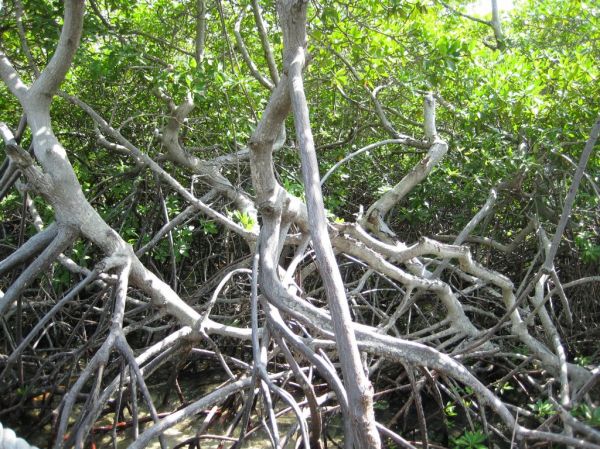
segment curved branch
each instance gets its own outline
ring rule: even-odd
[[[443,158],[448,150],[448,146],[444,141],[436,140],[433,144],[424,158],[410,170],[408,174],[390,190],[384,194],[374,203],[368,209],[362,221],[362,224],[375,232],[383,232],[387,234],[394,235],[385,223],[385,217],[392,207],[402,200],[412,189],[426,178],[433,169]]]
[[[29,89],[25,83],[21,79],[8,58],[4,52],[0,48],[0,76],[8,88],[11,93],[21,101],[23,101],[29,91]]]
[[[279,75],[277,67],[269,41],[265,23],[264,22],[258,0],[252,0],[252,8],[259,35],[268,66],[271,78],[276,86],[279,82]]]
[[[13,305],[12,304],[37,277],[40,273],[48,268],[58,257],[64,250],[70,246],[79,235],[78,231],[75,227],[68,225],[61,225],[54,240],[45,249],[23,272],[12,284],[3,297],[0,297],[0,315],[4,314],[9,306]]]
[[[412,143],[422,143],[408,136],[402,136],[402,137],[393,139],[389,139],[374,143],[366,146],[349,154],[332,166],[321,179],[320,182],[321,186],[325,183],[328,178],[332,175],[335,170],[345,163],[357,156],[363,153],[382,146],[387,145],[394,145],[396,144],[413,146]]]
[[[137,440],[130,445],[128,449],[142,449],[146,447],[152,439],[162,435],[165,431],[179,422],[198,413],[198,412],[224,400],[228,397],[246,388],[250,385],[252,379],[248,377],[227,385],[208,394],[199,400],[173,413],[161,420],[155,425],[146,430],[139,436]]]
[[[113,138],[130,151],[133,156],[144,163],[164,181],[169,185],[186,200],[208,216],[214,219],[229,229],[245,238],[248,241],[253,241],[257,237],[256,233],[247,230],[237,224],[227,217],[216,211],[205,204],[193,195],[146,154],[140,150],[111,126],[95,111],[88,105],[79,99],[66,94],[61,94],[67,99],[78,106],[92,118],[99,126],[102,131]]]
[[[28,96],[34,101],[41,101],[48,105],[64,79],[66,74],[70,67],[78,47],[81,36],[83,24],[84,4],[84,0],[65,0],[64,23],[56,50],[50,61],[38,78],[32,85]]]
[[[234,33],[237,45],[247,66],[254,77],[256,79],[265,87],[270,90],[274,89],[274,85],[260,73],[254,62],[250,56],[247,49],[240,32],[240,27],[243,20],[245,16],[245,12],[246,11],[242,10],[239,15],[234,27]]]
[[[3,370],[0,374],[0,378],[3,378],[12,365],[29,344],[38,334],[50,319],[65,305],[72,300],[88,285],[95,280],[100,271],[95,269],[90,272],[87,277],[80,282],[67,294],[53,306],[51,310],[44,315],[36,324],[26,337],[20,342],[18,347],[14,349],[7,359],[4,361],[5,365]]]
[[[17,265],[26,261],[38,254],[54,240],[57,235],[58,228],[54,222],[47,228],[30,238],[27,242],[6,258],[0,262],[0,275],[13,268]]]
[[[214,160],[204,161],[190,154],[188,150],[181,145],[179,135],[182,124],[194,107],[192,95],[188,92],[185,100],[177,107],[169,96],[161,92],[161,98],[167,102],[171,111],[171,116],[160,138],[167,151],[167,157],[174,162],[189,170],[193,173],[199,175],[201,180],[210,186],[217,192],[235,203],[237,208],[251,217],[254,223],[252,231],[256,231],[258,223],[256,207],[247,194],[233,186],[226,177],[221,174],[220,170],[221,166]]]

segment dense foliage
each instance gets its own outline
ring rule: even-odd
[[[421,141],[423,134],[423,97],[432,91],[437,103],[436,128],[449,150],[430,175],[392,208],[386,219],[395,239],[409,244],[427,236],[451,244],[496,189],[498,197],[493,209],[466,239],[477,262],[509,277],[521,293],[545,258],[540,231],[553,236],[584,147],[597,116],[600,93],[600,11],[593,1],[522,0],[502,13],[502,39],[496,37],[488,15],[469,10],[465,1],[312,1],[308,9],[308,62],[303,75],[321,176],[357,149],[402,135]],[[68,95],[83,101],[197,197],[251,233],[262,223],[250,210],[242,210],[231,195],[214,194],[215,185],[206,182],[205,176],[168,156],[163,137],[177,106],[190,98],[195,106],[179,125],[178,143],[199,160],[210,160],[246,149],[272,93],[264,84],[274,83],[250,0],[139,0],[92,0],[87,4],[81,44],[51,109],[54,132],[64,146],[86,198],[108,224],[136,251],[148,244],[164,224],[186,210],[190,203],[106,134]],[[89,306],[63,309],[19,363],[23,374],[3,379],[0,420],[16,424],[32,416],[45,426],[71,383],[101,343],[111,321],[102,310],[113,301],[96,285],[78,299]],[[600,151],[591,155],[554,263],[570,302],[572,322],[567,321],[563,303],[553,296],[548,307],[571,363],[591,368],[600,364],[599,338],[600,192]],[[202,311],[223,275],[240,266],[249,267],[254,247],[218,220],[196,211],[188,216],[139,258],[188,303]],[[359,220],[370,206],[424,159],[427,149],[395,143],[377,146],[341,163],[322,185],[329,222],[341,226]],[[5,1],[0,3],[0,47],[27,84],[47,65],[59,41],[64,6],[62,1]],[[496,350],[513,356],[463,361],[487,386],[528,414],[528,425],[535,427],[557,412],[545,390],[552,376],[540,370],[523,344],[504,333]],[[423,391],[434,410],[438,394],[445,408],[430,424],[430,440],[454,447],[484,447],[503,440],[469,412],[479,399],[470,390],[446,381],[446,390]],[[1,318],[0,353],[8,355],[35,324],[35,320],[84,277],[56,263],[22,295],[32,305]],[[386,275],[371,276],[365,263],[339,253],[338,262],[357,320],[375,326],[393,313],[400,290]],[[54,221],[55,211],[41,195],[27,194],[20,183],[0,191],[0,255],[4,260],[35,233],[33,209],[46,225]],[[418,383],[432,375],[398,377],[403,368],[371,359],[377,413],[396,426],[412,402],[383,390],[408,383],[419,396]],[[144,309],[144,295],[133,288],[123,326],[130,326],[128,341],[137,353],[179,328],[174,319]],[[504,304],[483,290],[462,290],[472,281],[449,269],[442,277],[458,293],[468,315],[479,330],[490,329],[506,311]],[[236,273],[212,312],[216,321],[242,327],[250,326],[248,274]],[[290,116],[284,146],[274,154],[277,181],[291,194],[305,201],[296,131]],[[391,335],[413,335],[443,319],[444,313],[434,299],[428,298],[397,324]],[[255,200],[258,194],[247,159],[223,165],[221,172],[234,189]],[[277,70],[282,71],[284,46],[274,1],[260,3]],[[304,295],[322,305],[326,298],[309,255],[295,275]],[[66,253],[79,266],[90,270],[102,259],[102,251],[88,239],[79,238]],[[0,83],[0,119],[15,131],[23,112],[17,98]],[[230,337],[213,337],[223,353],[251,363],[252,353]],[[570,410],[580,421],[598,427],[596,396]],[[435,334],[422,342],[451,354],[461,343]],[[191,348],[170,365],[186,374],[198,369]],[[0,277],[0,289],[6,292],[16,277],[10,274]],[[19,145],[26,150],[32,145],[32,134],[25,129]],[[280,258],[287,265],[295,254],[289,247]],[[252,71],[243,53],[247,52],[263,82]],[[535,321],[529,330],[546,338]],[[425,257],[424,263],[432,272],[437,266]],[[101,143],[104,136],[122,148]],[[471,429],[462,433],[462,422],[471,422]],[[404,425],[416,429],[419,424],[405,419]],[[205,34],[199,50],[199,26]],[[516,248],[506,249],[517,236]],[[587,277],[586,283],[568,284]]]

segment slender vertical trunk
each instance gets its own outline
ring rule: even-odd
[[[502,50],[505,46],[505,40],[500,19],[498,7],[497,0],[491,0],[492,6],[492,18],[491,25],[493,29],[496,42],[498,49]]]
[[[288,71],[290,95],[297,137],[301,155],[303,175],[311,236],[319,269],[329,303],[345,386],[348,394],[349,410],[346,418],[346,429],[352,428],[355,447],[362,449],[379,449],[381,445],[373,410],[373,389],[363,369],[355,335],[351,324],[352,320],[340,272],[332,248],[328,232],[314,142],[310,125],[308,108],[303,85],[302,72],[305,62],[306,30],[306,10],[307,2],[303,0],[280,0],[279,11],[284,39],[284,72]]]
[[[199,66],[203,58],[205,46],[206,36],[206,7],[205,0],[197,0],[196,11],[197,15],[196,22],[195,54],[195,60]]]

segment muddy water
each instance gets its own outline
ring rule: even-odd
[[[198,374],[179,377],[179,384],[185,400],[191,402],[212,391],[222,384],[225,379],[220,371],[212,374]],[[206,413],[201,413],[195,417],[183,421],[170,428],[164,433],[165,441],[170,449],[195,436],[197,430],[201,427],[206,417]],[[183,406],[175,391],[165,381],[150,387],[154,403],[159,412],[171,412]],[[258,430],[249,436],[243,448],[261,449],[272,447],[265,431]],[[205,430],[203,434],[224,435],[234,415],[229,414],[223,421],[218,417],[214,417],[212,424]],[[112,431],[97,431],[93,437],[96,449],[108,449],[113,448]],[[277,420],[280,436],[284,437],[289,429],[296,423],[295,415],[291,412],[281,416]],[[49,424],[37,435],[29,435],[28,441],[42,448],[47,447],[51,430]],[[117,432],[116,449],[126,449],[133,441],[131,427]],[[233,442],[216,439],[203,439],[201,441],[201,449],[218,449],[220,444],[224,443],[222,447],[229,448]],[[97,422],[95,426],[112,426],[115,414],[109,413]],[[147,416],[147,411],[142,399],[138,396],[138,407],[144,409],[140,416]],[[150,449],[160,449],[160,444],[156,438],[146,447]],[[139,430],[140,434],[153,424],[151,423],[140,424]],[[74,420],[80,416],[80,410],[76,410],[72,414]],[[163,398],[168,391],[168,397],[166,404],[162,406]],[[236,438],[239,434],[238,428],[231,437]],[[254,416],[250,421],[255,425],[258,421]],[[131,416],[126,412],[125,419],[129,420]],[[293,447],[293,443],[288,446]],[[91,446],[86,445],[86,449]]]
[[[203,416],[198,419],[194,419],[183,421],[168,430],[164,433],[165,441],[170,449],[194,436],[196,429],[202,424]],[[263,431],[257,431],[248,438],[246,444],[242,447],[257,449],[270,448],[271,444],[266,435]],[[283,438],[286,432],[295,421],[295,418],[291,413],[278,419],[278,425],[280,433]],[[130,430],[118,434],[117,445],[117,449],[126,449],[134,440],[129,436]],[[224,441],[217,439],[206,439],[202,438],[201,443],[201,449],[219,449],[219,444]],[[97,448],[108,448],[112,447],[112,440],[110,434],[96,440]],[[214,435],[222,435],[226,429],[222,424],[218,423],[210,426],[206,433]],[[160,449],[160,445],[157,439],[145,447],[149,449]],[[223,447],[230,447],[234,441],[227,441]],[[233,437],[237,436],[239,432],[236,432]],[[140,432],[145,428],[141,427]]]

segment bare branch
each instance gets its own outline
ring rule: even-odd
[[[345,417],[346,423],[351,422],[356,426],[353,433],[356,444],[365,449],[381,447],[380,437],[376,429],[373,407],[373,390],[369,380],[364,372],[354,333],[349,326],[352,321],[340,272],[335,259],[328,234],[317,161],[302,78],[302,71],[305,63],[306,29],[306,5],[305,1],[285,0],[279,2],[278,9],[282,24],[284,39],[284,67],[288,70],[290,78],[289,83],[290,95],[296,131],[301,154],[303,179],[305,188],[310,232],[326,294],[331,311],[335,338],[339,353],[344,355],[342,361],[342,371],[350,405],[349,414]]]
[[[195,49],[195,57],[198,67],[203,59],[205,49],[206,33],[206,26],[207,28],[206,17],[207,12],[206,5],[206,0],[197,0],[196,3],[196,26]]]
[[[266,59],[272,81],[276,86],[279,82],[279,74],[268,37],[265,23],[263,19],[261,10],[259,5],[258,0],[252,0],[252,7],[256,24],[263,49]]]
[[[417,185],[426,178],[433,169],[442,160],[446,153],[448,148],[447,144],[443,141],[437,140],[432,145],[424,158],[412,168],[408,174],[397,184],[390,190],[382,195],[378,200],[369,207],[362,222],[364,226],[377,232],[381,232],[394,236],[393,232],[385,223],[384,219],[390,209],[398,203]]]
[[[0,76],[10,91],[14,95],[21,101],[23,100],[29,91],[29,89],[23,82],[9,60],[5,53],[0,49]]]
[[[552,269],[556,252],[570,216],[579,185],[584,174],[585,168],[594,148],[596,142],[600,134],[600,115],[591,130],[590,135],[582,153],[576,170],[573,177],[573,181],[568,192],[559,222],[557,228],[553,237],[551,246],[546,255],[544,263],[544,269],[548,270]]]
[[[5,259],[0,262],[0,275],[11,269],[17,265],[26,261],[35,256],[45,247],[53,241],[57,234],[57,228],[56,224],[52,224],[52,225],[32,237],[22,246]]]
[[[403,145],[414,146],[413,144],[420,143],[418,144],[422,143],[408,136],[402,136],[402,138],[394,139],[389,139],[378,142],[368,145],[353,152],[346,156],[331,167],[321,179],[320,182],[321,186],[325,183],[328,178],[332,175],[335,170],[345,163],[357,156],[363,153],[379,147],[381,146],[388,145],[398,144]]]
[[[71,226],[60,226],[56,238],[44,250],[23,272],[12,284],[3,297],[0,298],[0,315],[4,314],[7,310],[33,281],[38,277],[41,272],[48,268],[62,252],[74,242],[78,235],[77,230]]]
[[[438,4],[439,3],[447,9],[455,14],[459,15],[459,16],[475,22],[483,24],[489,26],[492,24],[488,21],[477,18],[461,12],[447,4],[447,3],[441,0],[438,0]]]
[[[23,11],[23,3],[19,0],[15,0],[16,17],[17,29],[19,35],[19,39],[21,43],[21,47],[28,61],[30,66],[34,73],[36,77],[39,77],[40,73],[39,69],[34,59],[27,41],[26,34],[23,25],[22,21]]]
[[[243,20],[245,16],[245,11],[242,9],[236,21],[234,28],[234,33],[237,45],[247,66],[254,77],[256,79],[265,87],[270,90],[274,89],[274,85],[260,73],[251,57],[250,56],[247,49],[240,32],[240,27]]]
[[[76,51],[79,45],[83,24],[84,0],[65,0],[64,23],[56,50],[49,63],[44,69],[38,79],[32,85],[29,95],[32,101],[42,101],[49,106],[51,99],[58,89],[70,67]]]

